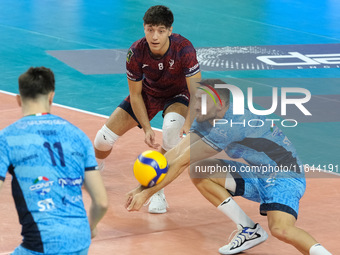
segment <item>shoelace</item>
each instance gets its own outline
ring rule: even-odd
[[[228,243],[229,243],[234,247],[236,245],[241,244],[243,240],[242,239],[240,235],[243,231],[245,228],[241,227],[243,228],[239,228],[233,231],[230,235],[228,239]],[[237,232],[236,234],[230,242],[230,240],[232,236],[235,232]],[[246,239],[247,237],[245,235],[241,235]],[[246,231],[245,234],[248,234]]]
[[[228,239],[228,243],[234,243],[234,242],[240,233],[242,233],[242,230],[244,229],[237,229],[233,231],[230,235]],[[237,232],[233,238],[232,237],[235,232]]]
[[[165,198],[166,197],[162,194],[160,194],[156,193],[155,195],[151,196],[151,198],[143,205],[146,206],[150,204],[152,200],[157,200],[161,202],[165,201],[167,209],[168,208],[169,208],[167,201]]]

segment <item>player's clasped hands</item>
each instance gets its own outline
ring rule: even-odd
[[[125,206],[128,211],[138,211],[146,202],[149,197],[143,190],[144,190],[142,186],[140,186],[138,187],[126,194],[126,201]]]

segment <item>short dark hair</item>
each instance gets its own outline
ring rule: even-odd
[[[149,24],[155,26],[163,25],[167,28],[169,28],[172,26],[174,19],[173,13],[171,11],[168,7],[161,5],[157,5],[149,8],[146,12],[143,18],[144,24]]]
[[[55,91],[55,80],[53,72],[49,68],[43,67],[31,67],[24,73],[20,76],[18,80],[19,86],[19,91],[22,98],[26,98],[33,99],[37,98],[37,96],[42,95],[46,95],[51,92]]]
[[[214,85],[217,84],[227,84],[227,83],[219,79],[203,79],[205,80],[201,80],[200,83],[201,85],[206,86],[208,85],[214,88],[219,96],[220,96],[221,100],[223,100],[226,102],[226,106],[228,106],[230,101],[230,90],[225,88],[215,88]]]

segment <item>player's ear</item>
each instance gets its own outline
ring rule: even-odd
[[[53,100],[55,93],[54,91],[50,92],[48,95],[49,104],[50,106],[53,102]]]
[[[20,108],[21,106],[22,108],[22,103],[21,96],[20,95],[16,95],[16,100]]]
[[[169,29],[169,36],[171,36],[173,28],[173,27],[172,25]]]

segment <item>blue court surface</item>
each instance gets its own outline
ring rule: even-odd
[[[189,39],[195,46],[204,78],[220,78],[240,87],[245,92],[248,87],[253,87],[256,107],[269,107],[271,102],[272,87],[297,87],[307,89],[311,94],[311,99],[305,106],[313,115],[306,116],[296,107],[287,108],[287,116],[280,116],[279,106],[275,118],[295,119],[299,124],[295,127],[282,127],[295,145],[304,163],[319,166],[332,166],[334,171],[339,164],[340,96],[340,3],[336,0],[313,1],[291,0],[252,0],[206,1],[202,0],[190,1],[155,1],[117,0],[111,1],[67,0],[1,0],[0,5],[0,63],[1,77],[0,90],[17,93],[17,76],[32,66],[45,66],[50,68],[56,73],[56,103],[108,116],[128,94],[128,89],[125,71],[125,53],[132,43],[143,36],[143,14],[151,5],[162,4],[169,6],[173,11],[175,19],[173,32],[181,34]],[[152,127],[161,128],[162,119],[159,113],[152,122]]]

